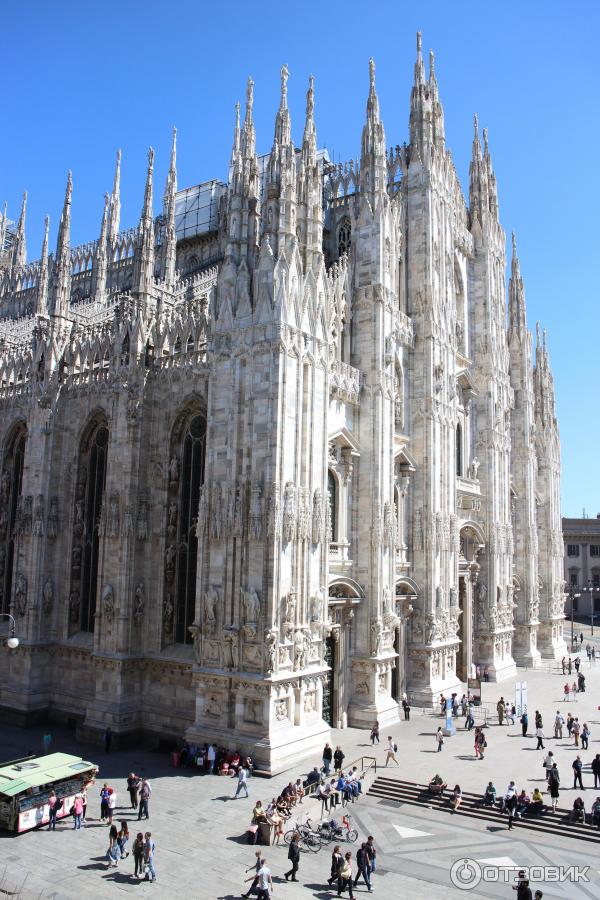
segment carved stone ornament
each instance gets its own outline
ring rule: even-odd
[[[133,616],[134,622],[137,626],[140,626],[143,620],[145,607],[145,597],[144,584],[141,580],[137,585],[135,591],[134,612]]]
[[[112,624],[115,612],[115,605],[114,592],[113,588],[110,584],[106,584],[103,589],[102,594],[102,611],[106,621],[108,624]]]
[[[48,617],[51,613],[53,605],[54,595],[54,589],[52,580],[49,576],[45,581],[42,593],[42,609],[44,617]]]
[[[274,712],[276,720],[280,722],[287,720],[289,718],[288,707],[288,700],[280,700],[275,702]]]
[[[36,500],[34,512],[33,534],[37,536],[43,536],[44,534],[45,499],[43,495],[39,494]]]
[[[136,536],[138,540],[145,541],[148,536],[148,503],[144,500],[140,500],[138,504],[136,523]]]
[[[222,713],[222,708],[220,703],[215,696],[210,696],[205,700],[204,707],[204,715],[207,717],[216,719],[221,717]]]
[[[163,602],[163,624],[164,632],[169,636],[173,630],[173,624],[174,608],[171,594],[167,593]]]
[[[208,636],[214,635],[217,627],[218,617],[218,611],[220,596],[219,588],[212,586],[205,591],[203,605],[203,619],[205,631]]]
[[[267,675],[276,672],[277,647],[278,635],[276,630],[265,630],[264,639],[265,637],[265,667]]]
[[[296,487],[290,480],[285,486],[284,494],[283,515],[283,540],[285,544],[295,539],[297,526],[297,510]]]
[[[27,606],[27,591],[28,585],[26,576],[18,572],[15,583],[14,604],[15,611],[19,617],[23,617],[25,614]]]
[[[260,613],[260,600],[256,590],[253,587],[246,590],[242,588],[241,593],[242,606],[243,610],[244,622],[255,624],[259,621]]]

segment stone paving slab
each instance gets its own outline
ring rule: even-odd
[[[72,731],[53,726],[54,749],[77,753],[100,764],[99,784],[106,780],[118,790],[118,804],[126,801],[125,776],[133,770],[152,779],[151,821],[142,823],[142,831],[149,827],[157,843],[157,885],[134,881],[132,856],[121,863],[118,870],[106,869],[107,828],[99,823],[99,788],[90,794],[88,827],[75,833],[68,822],[53,833],[44,830],[11,837],[0,831],[0,895],[62,900],[134,893],[167,897],[231,900],[241,895],[244,868],[252,864],[254,849],[244,841],[254,799],[269,801],[291,777],[306,773],[319,759],[306,760],[295,770],[270,779],[250,779],[250,799],[233,800],[235,781],[173,769],[165,755],[140,748],[107,754],[76,742]],[[452,863],[463,856],[486,859],[512,858],[517,864],[552,862],[589,864],[592,850],[583,842],[507,831],[506,820],[499,816],[498,827],[365,798],[351,807],[362,839],[372,832],[380,849],[379,870],[374,877],[375,893],[386,898],[408,894],[418,900],[439,896],[479,898],[515,897],[507,884],[486,884],[466,893],[452,887],[449,874]],[[520,725],[487,728],[489,748],[484,761],[474,760],[471,735],[460,729],[439,754],[434,750],[434,735],[440,719],[414,710],[410,722],[403,722],[388,731],[399,744],[399,777],[424,782],[438,769],[450,783],[458,782],[466,790],[481,790],[491,777],[502,792],[511,777],[529,790],[544,783],[541,751],[535,751],[535,739],[521,737]],[[555,708],[570,709],[591,725],[590,751],[581,753],[586,763],[600,750],[600,664],[590,669],[585,662],[588,691],[572,704],[561,702],[563,677],[535,671],[520,672],[516,679],[528,681],[530,710],[541,709],[547,734],[551,736]],[[285,848],[264,848],[277,880],[274,898],[331,897],[324,882],[329,870],[329,851],[301,858],[301,885],[286,884],[280,878],[287,865]],[[10,759],[40,747],[43,728],[23,729],[4,727],[0,736],[0,760]],[[374,754],[380,764],[385,756],[382,744],[373,750],[365,731],[348,729],[332,733],[332,743],[342,745],[347,763],[364,754]],[[546,744],[556,752],[563,784],[560,806],[571,806],[573,796],[570,765],[577,752],[571,742],[549,738]],[[600,888],[595,880],[582,891],[581,886],[544,886],[544,898],[600,897]],[[484,702],[495,702],[498,696],[512,697],[513,682],[484,685]],[[318,820],[321,803],[307,798],[301,809]],[[137,825],[126,806],[120,810],[133,834]],[[596,795],[589,787],[584,794],[589,805]],[[410,836],[406,829],[426,832],[426,836]],[[593,785],[590,774],[584,771],[584,785]]]

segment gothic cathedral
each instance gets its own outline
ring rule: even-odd
[[[444,117],[431,53],[427,77],[419,37],[410,106],[409,143],[387,150],[372,61],[360,160],[334,165],[317,143],[311,77],[301,146],[292,141],[285,65],[271,153],[257,156],[251,79],[242,122],[237,108],[228,179],[177,190],[175,133],[161,216],[153,212],[153,153],[151,149],[139,226],[120,230],[120,152],[112,192],[106,195],[99,239],[75,248],[70,243],[72,180],[69,174],[55,253],[48,253],[48,219],[40,260],[26,262],[26,197],[18,222],[0,219],[0,607],[15,618],[20,647],[0,655],[0,706],[25,723],[48,715],[73,722],[83,737],[98,738],[109,724],[118,743],[145,735],[207,740],[253,752],[260,767],[275,773],[323,745],[331,728],[395,722],[403,691],[418,705],[432,705],[440,692],[458,691],[479,665],[496,681],[564,653],[559,437],[546,337],[538,330],[534,357],[515,240],[506,304],[504,232],[499,222],[497,187],[486,132],[475,126],[467,205],[445,140]]]

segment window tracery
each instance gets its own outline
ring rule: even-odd
[[[341,222],[338,231],[338,256],[340,257],[349,253],[351,246],[351,225],[349,217],[345,217]]]
[[[4,613],[9,611],[12,591],[16,533],[18,529],[18,511],[20,503],[24,460],[27,432],[24,425],[20,425],[13,433],[8,443],[4,456],[2,475],[0,481],[0,611]]]
[[[169,459],[169,488],[167,506],[165,565],[164,575],[165,585],[163,627],[166,641],[188,644],[194,640],[188,629],[195,622],[196,590],[196,574],[198,543],[196,526],[201,489],[204,481],[206,442],[206,418],[197,411],[187,417],[175,427],[172,435]]]
[[[96,603],[99,550],[99,527],[105,490],[107,457],[109,434],[106,419],[101,415],[92,422],[81,441],[76,485],[71,558],[71,587],[69,597],[69,616],[72,629],[93,633]]]

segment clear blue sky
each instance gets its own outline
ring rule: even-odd
[[[97,237],[104,192],[110,189],[116,148],[123,147],[122,225],[136,224],[142,200],[147,146],[155,146],[158,193],[162,193],[172,125],[179,127],[179,186],[226,176],[236,99],[243,102],[247,74],[255,79],[255,113],[259,153],[270,149],[279,88],[279,68],[284,61],[290,68],[289,90],[294,138],[301,140],[307,75],[315,74],[317,137],[337,160],[358,156],[368,85],[368,58],[373,55],[388,145],[406,141],[416,30],[422,29],[424,49],[435,49],[437,75],[445,111],[447,141],[463,184],[467,181],[474,111],[489,129],[503,227],[517,232],[531,328],[539,318],[546,327],[556,382],[563,455],[563,513],[569,515],[600,512],[598,399],[593,385],[598,383],[600,147],[600,3],[500,2],[356,3],[214,3],[144,0],[106,0],[102,4],[6,0],[2,14],[2,139],[0,143],[0,201],[9,200],[9,214],[16,216],[23,188],[29,191],[28,246],[30,259],[39,257],[44,214],[50,214],[54,241],[68,167],[73,169],[73,243]]]

